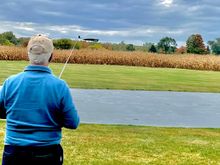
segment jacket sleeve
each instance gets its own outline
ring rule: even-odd
[[[0,86],[0,118],[5,119],[6,117],[6,111],[4,106],[4,102],[5,96],[4,98],[5,94],[5,82],[1,88]]]
[[[61,103],[61,107],[63,119],[63,126],[66,128],[72,129],[76,129],[78,127],[80,120],[79,116],[73,101],[68,85],[65,85],[65,86],[62,92],[63,94],[62,93]]]

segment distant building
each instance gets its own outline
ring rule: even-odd
[[[87,38],[83,39],[84,41],[93,42],[98,42],[99,40],[100,39],[90,38]]]

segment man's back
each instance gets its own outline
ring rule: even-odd
[[[44,146],[48,145],[59,144],[61,139],[61,127],[73,128],[73,129],[77,127],[79,123],[79,118],[76,111],[70,95],[69,89],[66,83],[52,75],[51,71],[48,67],[44,66],[31,65],[26,67],[24,72],[17,75],[13,76],[6,80],[3,86],[2,91],[3,96],[4,100],[4,106],[6,110],[7,122],[5,141],[5,145],[28,146]]]
[[[31,37],[27,46],[27,53],[31,65],[27,66],[24,72],[9,78],[4,82],[2,89],[0,89],[0,118],[6,118],[6,130],[4,150],[2,160],[2,165],[29,164],[33,165],[35,164],[46,165],[50,164],[55,165],[63,165],[63,150],[60,144],[61,138],[61,128],[64,127],[72,129],[76,129],[79,124],[79,117],[74,105],[69,89],[66,83],[52,75],[51,71],[48,66],[53,56],[53,52],[54,48],[52,39],[51,39],[44,35],[38,34],[38,35]]]

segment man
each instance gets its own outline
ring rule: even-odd
[[[65,81],[61,80],[54,76],[48,66],[49,63],[52,57],[53,49],[54,49],[52,40],[42,35],[38,35],[31,38],[28,44],[28,56],[31,64],[25,68],[24,72],[18,74],[10,77],[5,81],[1,90],[0,91],[0,114],[3,119],[5,116],[7,122],[6,127],[5,144],[2,165],[15,165],[19,164],[23,165],[25,164],[32,165],[36,164],[43,165],[61,165],[63,162],[63,151],[60,144],[61,140],[61,128],[63,127],[72,129],[76,129],[79,124],[79,117],[74,105],[68,86]]]

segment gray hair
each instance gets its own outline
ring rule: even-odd
[[[51,56],[51,54],[33,54],[29,52],[28,51],[28,56],[31,63],[32,64],[43,65],[48,63]]]

